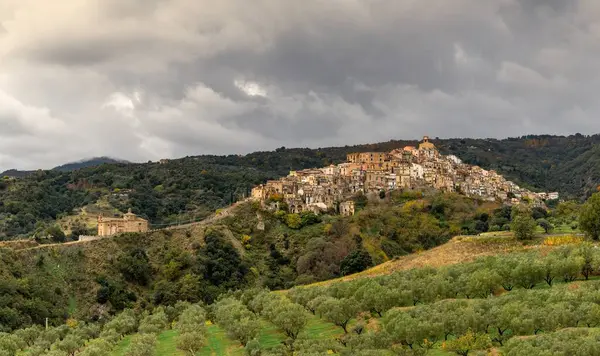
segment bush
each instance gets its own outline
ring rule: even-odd
[[[298,229],[302,227],[302,220],[299,214],[291,213],[293,214],[287,214],[285,218],[285,222],[288,227],[292,229]]]

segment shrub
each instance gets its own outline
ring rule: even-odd
[[[579,236],[571,235],[562,235],[558,236],[550,236],[545,238],[543,242],[543,245],[550,246],[557,246],[573,244],[579,244],[583,242],[584,241],[583,237]]]

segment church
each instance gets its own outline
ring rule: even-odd
[[[132,213],[130,208],[127,213],[121,218],[106,218],[101,215],[98,218],[98,236],[109,236],[121,233],[130,232],[144,232],[148,231],[149,227],[148,221]]]

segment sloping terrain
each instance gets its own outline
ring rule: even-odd
[[[461,263],[471,262],[480,257],[504,254],[517,251],[523,251],[529,248],[540,248],[540,246],[533,246],[525,247],[522,243],[517,241],[509,234],[498,234],[498,237],[489,236],[485,237],[469,236],[456,236],[446,243],[432,249],[415,253],[405,256],[398,257],[361,272],[339,278],[316,283],[310,285],[319,286],[329,285],[336,282],[358,279],[391,274],[397,271],[428,267],[434,268]]]
[[[289,149],[283,147],[271,152],[257,152],[245,155],[187,157],[160,163],[128,164],[117,163],[78,169],[66,172],[54,171],[36,171],[22,178],[0,179],[0,239],[10,239],[34,233],[40,224],[52,225],[64,215],[73,215],[82,208],[103,199],[109,202],[113,209],[123,212],[132,207],[134,213],[148,219],[154,224],[167,224],[178,220],[190,220],[195,217],[204,217],[216,210],[248,196],[251,188],[268,180],[278,178],[293,170],[324,166],[345,161],[347,153],[367,151],[387,151],[418,143],[414,140],[395,140],[383,143],[314,149],[303,148]],[[532,136],[500,140],[492,139],[435,139],[431,141],[445,154],[454,154],[467,163],[498,171],[508,179],[533,190],[558,191],[563,198],[584,199],[600,184],[599,152],[600,136]]]

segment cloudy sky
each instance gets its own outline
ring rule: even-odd
[[[45,168],[86,157],[106,155],[137,161],[210,153],[242,153],[280,147],[317,147],[382,141],[394,138],[417,138],[425,134],[442,137],[503,137],[534,133],[567,134],[579,132],[589,134],[600,132],[600,1],[596,0],[225,0],[0,0],[0,170]]]

